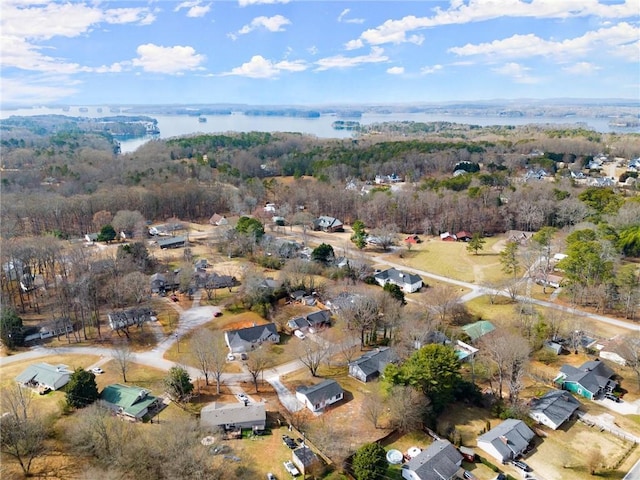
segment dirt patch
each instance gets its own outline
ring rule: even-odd
[[[235,330],[239,329],[246,328],[258,325],[263,325],[271,323],[257,314],[252,312],[247,312],[242,314],[241,314],[234,319],[234,321],[225,325],[224,330]]]

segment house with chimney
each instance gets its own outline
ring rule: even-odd
[[[512,460],[518,459],[528,448],[530,443],[535,436],[534,432],[521,420],[513,419],[508,419],[477,438],[477,446],[495,459],[502,463]]]
[[[213,402],[202,408],[200,415],[200,426],[205,430],[214,430],[218,428],[222,428],[226,430],[250,429],[254,432],[264,430],[266,425],[266,415],[265,404],[261,402],[233,402],[229,403],[217,402]]]
[[[456,478],[462,464],[463,458],[462,454],[448,440],[435,440],[430,446],[411,459],[402,467],[402,478],[408,480],[450,480]]]
[[[229,348],[231,353],[239,353],[248,352],[260,346],[266,342],[274,344],[279,343],[280,339],[275,323],[269,323],[261,325],[254,325],[250,327],[226,331],[225,334],[225,340]]]

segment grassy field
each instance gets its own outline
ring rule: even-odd
[[[487,284],[504,278],[499,259],[499,253],[502,242],[501,236],[487,238],[484,248],[477,255],[467,252],[467,244],[463,242],[443,242],[439,238],[431,237],[426,238],[424,242],[413,246],[410,252],[403,251],[398,263],[403,263],[414,268],[449,277],[454,279],[477,284]]]

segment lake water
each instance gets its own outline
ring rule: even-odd
[[[146,114],[157,119],[160,135],[154,138],[168,138],[198,133],[214,133],[247,131],[284,132],[297,132],[314,135],[320,138],[349,138],[354,134],[350,131],[333,129],[332,124],[338,117],[331,115],[323,115],[318,118],[309,118],[266,116],[250,116],[240,112],[229,115],[204,115],[208,122],[199,122],[198,116],[178,115],[164,115]],[[579,117],[515,117],[413,113],[371,114],[365,113],[357,120],[363,125],[383,122],[404,121],[427,122],[443,121],[484,126],[501,125],[553,124],[586,126],[602,133],[615,132],[640,133],[640,128],[622,129],[609,126],[609,118]],[[98,118],[106,116],[127,115],[127,112],[119,113],[110,111],[109,107],[100,107],[92,106],[81,112],[79,107],[71,107],[67,109],[43,107],[26,109],[6,110],[0,112],[0,119],[15,115],[23,116],[53,114]],[[121,141],[121,153],[133,152],[153,137],[141,137]]]

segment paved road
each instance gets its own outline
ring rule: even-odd
[[[372,259],[377,263],[382,264],[443,282],[469,289],[472,291],[460,297],[465,302],[488,293],[496,293],[502,296],[509,296],[508,292],[501,290],[497,290],[467,282],[457,280],[436,274],[399,264],[388,260],[382,256],[376,256]],[[609,317],[592,313],[542,300],[538,300],[530,297],[522,296],[517,296],[518,300],[545,307],[555,309],[603,323],[634,331],[640,331],[640,325]]]
[[[179,321],[175,334],[163,338],[162,332],[156,326],[152,326],[158,343],[152,350],[134,354],[133,362],[168,371],[175,363],[164,358],[164,354],[177,341],[190,331],[205,324],[213,319],[218,307],[199,305],[200,296],[196,295],[190,308],[168,301],[179,314]],[[90,366],[102,366],[112,358],[112,352],[109,348],[95,347],[67,347],[47,348],[39,346],[25,352],[6,357],[0,357],[0,367],[19,361],[53,355],[70,354],[89,354],[100,355],[101,359]],[[289,391],[280,380],[281,376],[306,367],[298,359],[265,371],[263,378],[273,386],[284,406],[293,413],[302,407],[293,394]],[[422,276],[471,290],[461,298],[463,302],[491,292],[507,296],[507,292],[494,290],[467,282],[460,281],[455,279],[391,262],[381,255],[372,258],[375,262],[414,273]],[[583,316],[596,321],[635,331],[640,331],[640,326],[609,317],[585,312],[553,303],[522,296],[517,298],[534,304]],[[242,393],[242,384],[253,380],[245,370],[243,373],[223,374],[222,381],[229,386],[234,393]],[[204,377],[197,368],[187,367],[190,376],[194,379]],[[348,253],[354,251],[348,246],[340,245]]]

